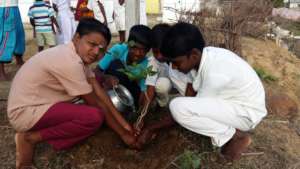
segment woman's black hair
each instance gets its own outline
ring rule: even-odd
[[[136,25],[131,28],[129,33],[128,42],[132,41],[138,43],[142,45],[148,50],[152,47],[151,42],[151,29],[148,27],[144,25]]]
[[[204,47],[205,47],[205,42],[202,35],[200,31],[197,27],[193,25],[188,23],[180,22],[171,27],[170,29],[164,37],[163,42],[160,49],[161,53],[166,57],[171,60],[177,58],[175,57],[187,55],[191,52],[194,47],[202,52]]]
[[[76,30],[76,34],[77,33],[81,36],[88,35],[86,34],[93,33],[100,33],[106,40],[108,45],[110,43],[111,39],[111,33],[108,27],[99,21],[93,18],[84,18],[80,20]]]

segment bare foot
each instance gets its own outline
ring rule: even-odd
[[[22,169],[29,168],[33,168],[32,163],[33,155],[34,151],[34,147],[38,140],[37,140],[38,138],[36,132],[35,134],[29,133],[17,133],[15,134],[16,152],[16,169]]]
[[[237,129],[235,134],[230,141],[223,146],[221,152],[225,157],[227,160],[232,161],[239,160],[241,157],[242,153],[246,151],[248,147],[251,143],[251,139],[249,135],[238,130]]]
[[[6,75],[0,75],[0,81],[8,81],[9,79],[10,78]]]
[[[16,57],[16,62],[18,67],[21,67],[24,63],[22,56],[16,55],[15,59]]]

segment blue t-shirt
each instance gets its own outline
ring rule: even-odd
[[[117,44],[110,48],[109,50],[104,56],[98,63],[98,66],[103,70],[107,70],[109,67],[112,61],[119,59],[123,64],[125,68],[129,69],[132,74],[138,74],[142,71],[146,69],[147,69],[148,61],[147,57],[145,56],[143,60],[138,63],[133,69],[130,69],[127,64],[128,52],[129,50],[127,44]],[[145,78],[144,78],[140,80],[139,81],[138,83],[141,90],[142,91],[146,91],[147,87],[145,83]]]

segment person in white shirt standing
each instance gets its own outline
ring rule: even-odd
[[[125,42],[125,35],[126,31],[125,24],[125,0],[114,0],[113,3],[114,8],[113,13],[113,20],[114,18],[116,28],[119,34],[120,41],[121,43]]]
[[[147,21],[146,6],[146,0],[140,0],[140,24],[145,25],[147,25],[148,21]]]
[[[65,44],[71,41],[74,34],[76,30],[76,27],[74,15],[71,10],[70,1],[71,0],[53,0],[53,7],[54,9],[57,13],[57,20],[58,24],[61,29],[61,32],[57,37],[58,44]]]
[[[206,47],[201,33],[197,27],[191,24],[185,23],[177,23],[169,30],[164,39],[161,49],[162,54],[172,63],[173,67],[186,74],[192,70],[197,71],[193,77],[193,91],[187,97],[178,97],[172,100],[169,106],[173,119],[182,126],[196,133],[210,137],[214,146],[222,147],[221,152],[229,161],[239,160],[242,154],[251,143],[251,138],[246,132],[255,128],[257,125],[267,114],[265,102],[265,92],[262,84],[256,73],[250,65],[233,52],[225,49],[213,47]]]
[[[104,0],[88,0],[87,8],[93,11],[95,19],[96,19],[102,23],[106,25],[108,25],[108,23],[104,7]]]

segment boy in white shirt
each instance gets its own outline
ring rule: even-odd
[[[172,100],[169,106],[172,116],[177,123],[186,128],[194,132],[210,137],[214,146],[222,147],[221,153],[229,160],[238,160],[251,142],[251,137],[245,132],[255,128],[256,126],[267,114],[265,103],[265,94],[263,86],[258,76],[251,66],[237,55],[230,51],[225,49],[213,47],[205,47],[205,42],[198,28],[192,24],[184,23],[178,23],[169,30],[164,39],[161,49],[162,54],[172,63],[174,68],[184,73],[194,70],[193,82],[192,86],[194,91],[187,95],[187,97],[178,97]]]
[[[176,70],[172,68],[172,64],[167,64],[165,59],[160,52],[160,49],[164,36],[171,27],[167,24],[164,23],[155,25],[152,29],[152,48],[153,56],[149,57],[149,61],[148,66],[152,66],[152,70],[158,73],[152,76],[148,76],[146,80],[147,90],[148,95],[151,102],[154,98],[154,94],[156,97],[156,99],[160,107],[164,107],[168,104],[169,100],[169,93],[172,87],[176,88],[182,96],[185,95],[186,87],[189,82],[191,85],[192,80],[190,74],[185,74]]]
[[[174,87],[179,93],[182,96],[193,91],[191,83],[192,81],[190,73],[186,74],[172,68],[172,64],[168,65],[166,62],[165,57],[161,55],[160,49],[163,39],[168,31],[172,27],[167,24],[162,23],[155,25],[152,29],[152,48],[153,56],[148,58],[148,67],[151,66],[153,71],[157,72],[155,75],[146,77],[146,82],[147,88],[147,97],[140,100],[143,100],[142,105],[145,106],[147,102],[152,103],[155,98],[160,107],[166,107],[170,101],[169,95],[171,88]],[[137,135],[139,135],[137,146],[137,148],[141,148],[145,144],[151,141],[151,139],[159,129],[163,128],[167,128],[171,126],[175,123],[169,113],[159,121],[149,124],[142,129],[142,131],[137,131]],[[143,124],[143,120],[141,123]]]

